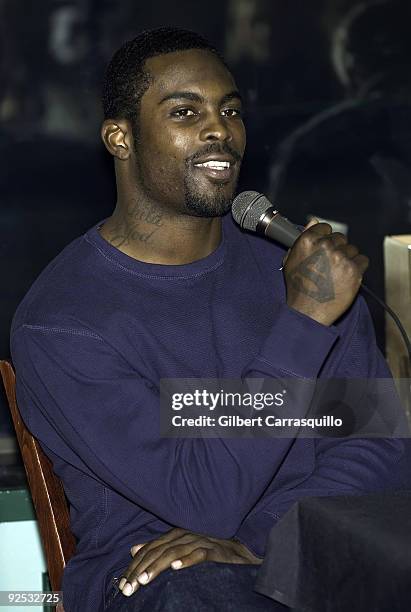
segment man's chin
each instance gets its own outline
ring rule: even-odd
[[[227,214],[231,209],[233,198],[221,200],[215,201],[217,200],[194,198],[186,199],[185,205],[188,213],[193,216],[204,217],[221,217]]]
[[[227,214],[231,209],[235,191],[231,181],[231,185],[222,185],[217,189],[212,189],[207,192],[202,192],[186,189],[185,198],[185,207],[188,213],[194,216],[205,217],[221,217]]]

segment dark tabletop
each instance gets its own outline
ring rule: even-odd
[[[298,611],[305,612],[408,612],[411,608],[411,491],[394,493],[351,497],[307,498],[294,505],[271,531],[266,556],[258,576],[256,590]]]

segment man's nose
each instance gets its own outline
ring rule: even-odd
[[[219,113],[217,113],[210,115],[201,130],[200,135],[200,139],[205,142],[208,141],[232,141],[232,136],[231,132],[226,123],[226,118]]]

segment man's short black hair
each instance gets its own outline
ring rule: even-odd
[[[102,100],[105,119],[112,118],[124,118],[136,122],[141,98],[150,85],[150,76],[145,69],[145,61],[152,57],[169,53],[193,49],[203,49],[215,54],[224,64],[224,61],[216,49],[204,38],[195,32],[173,27],[164,27],[156,29],[144,31],[132,40],[127,42],[117,50],[108,66],[104,80]]]

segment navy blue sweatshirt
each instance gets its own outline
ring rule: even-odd
[[[175,526],[221,538],[237,537],[256,554],[263,557],[268,532],[293,502],[306,495],[354,494],[397,487],[402,474],[403,442],[398,440],[280,439],[166,439],[159,436],[159,383],[161,378],[288,377],[297,378],[390,376],[376,345],[372,325],[364,302],[359,298],[335,326],[326,327],[286,306],[281,263],[284,251],[256,236],[243,234],[228,217],[224,219],[222,243],[210,256],[187,265],[171,266],[142,263],[124,254],[103,239],[96,226],[68,246],[39,276],[15,314],[12,333],[12,356],[17,372],[17,397],[24,420],[52,460],[70,502],[72,529],[78,541],[77,552],[65,570],[63,583],[65,612],[102,610],[112,578],[130,563],[129,547],[153,538]]]

